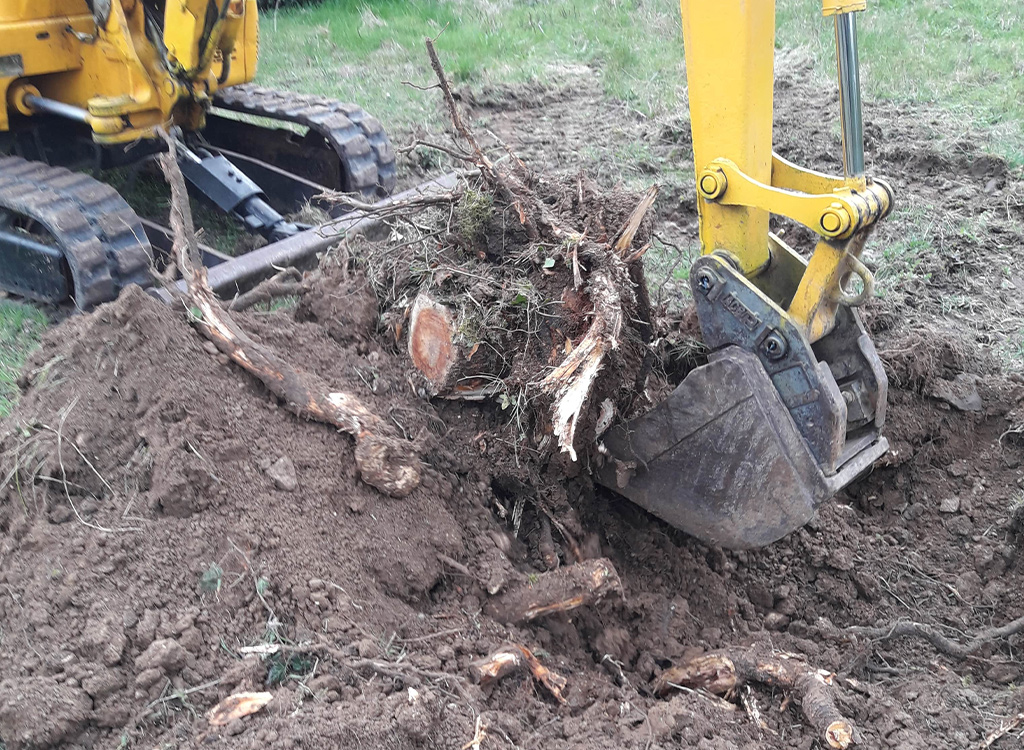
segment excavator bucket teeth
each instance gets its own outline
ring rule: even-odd
[[[667,399],[647,414],[612,428],[603,438],[609,459],[598,471],[598,481],[680,529],[709,543],[730,548],[753,548],[769,544],[810,521],[817,504],[854,479],[889,448],[883,437],[870,441],[828,478],[822,473],[757,356],[731,345],[714,355],[709,363],[691,372]]]

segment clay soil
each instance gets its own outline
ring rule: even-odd
[[[996,353],[1020,321],[1022,279],[1007,258],[1023,249],[1021,186],[1002,164],[925,114],[879,103],[869,110],[868,153],[871,170],[892,177],[898,196],[948,231],[867,314],[889,374],[888,455],[866,476],[821,508],[813,522],[765,550],[734,552],[707,547],[592,483],[564,459],[539,464],[519,452],[506,412],[493,402],[462,404],[426,398],[389,331],[379,329],[373,290],[359,277],[326,276],[296,309],[239,316],[254,337],[331,383],[355,393],[405,437],[422,436],[425,482],[407,498],[387,498],[357,480],[351,439],[323,425],[298,420],[250,377],[207,348],[182,316],[139,291],[53,329],[25,369],[22,399],[0,434],[0,748],[150,747],[468,748],[482,726],[481,748],[810,748],[822,746],[789,694],[757,685],[733,697],[733,708],[694,691],[656,699],[648,686],[666,668],[707,650],[760,644],[834,673],[838,706],[855,725],[861,747],[972,748],[1024,710],[1022,636],[993,641],[963,660],[940,654],[924,640],[836,639],[836,629],[915,619],[956,640],[1022,616],[1024,572],[1014,508],[1024,503],[1024,380]],[[624,140],[646,145],[650,183],[667,164],[685,173],[691,158],[686,120],[652,121],[603,98],[585,69],[554,88],[466,93],[474,114],[540,170],[586,170],[599,181],[613,171],[603,156]],[[624,596],[520,626],[500,624],[485,613],[489,593],[543,572],[538,546],[543,505],[578,536],[584,556],[610,558],[622,579]],[[798,60],[779,72],[776,147],[786,157],[818,169],[837,170],[835,133],[815,123],[822,105]],[[509,676],[487,691],[467,682],[469,662],[510,641],[524,645],[568,680],[565,706],[525,675]],[[697,235],[692,188],[666,176],[653,231],[682,248]],[[217,728],[206,712],[230,693],[268,690],[274,697],[262,712]],[[680,341],[678,282],[647,273],[665,301],[664,336]],[[875,261],[898,242],[899,225],[875,236]],[[995,748],[1019,747],[1019,729],[995,741]],[[517,536],[511,516],[523,505]]]

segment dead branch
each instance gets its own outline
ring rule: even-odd
[[[340,649],[333,647],[322,639],[315,643],[292,645],[280,643],[268,644],[259,653],[265,656],[276,653],[306,654],[325,653],[338,664],[355,672],[363,671],[394,678],[409,680],[411,675],[424,679],[443,682],[453,687],[467,703],[474,703],[465,688],[465,678],[450,673],[424,669],[413,666],[408,661],[392,662],[369,658],[353,656]]]
[[[471,130],[467,127],[460,114],[449,84],[431,39],[427,38],[425,42],[431,65],[437,78],[454,127],[459,134],[472,149],[472,160],[480,170],[483,178],[509,205],[517,209],[520,221],[527,233],[527,237],[533,242],[539,240],[539,233],[535,223],[525,210],[521,201],[513,192],[503,177],[498,173],[490,159],[484,154]]]
[[[547,614],[570,611],[581,606],[598,602],[610,594],[622,594],[621,581],[612,563],[608,559],[601,558],[564,567],[532,577],[527,583],[490,600],[485,607],[486,613],[499,621],[509,623],[530,621]]]
[[[594,382],[603,365],[606,353],[617,348],[623,321],[620,295],[607,274],[599,270],[592,273],[588,287],[593,307],[593,317],[590,327],[582,340],[541,382],[541,389],[553,396],[552,410],[554,431],[562,451],[567,451],[574,462],[578,459],[574,445],[577,423],[589,396]]]
[[[207,281],[207,270],[201,262],[183,176],[176,162],[174,140],[165,134],[169,152],[160,155],[160,164],[171,189],[170,221],[174,238],[173,249],[175,258],[187,286],[188,307],[193,325],[223,353],[258,379],[297,415],[332,425],[354,437],[356,441],[355,460],[363,481],[389,495],[403,498],[420,484],[420,458],[413,447],[393,435],[389,427],[354,396],[345,392],[332,390],[317,375],[295,368],[269,348],[256,342],[237,325],[215,296]]]
[[[717,695],[734,694],[747,683],[754,682],[791,691],[800,699],[803,717],[833,749],[844,750],[853,742],[853,725],[841,715],[835,703],[832,684],[834,675],[826,671],[814,669],[797,656],[783,653],[767,653],[754,646],[749,649],[722,650],[705,654],[679,666],[668,669],[654,681],[653,688],[657,695],[664,696],[680,686],[693,689],[705,689]]]
[[[817,624],[821,633],[831,640],[846,641],[861,638],[877,641],[886,641],[903,637],[915,637],[925,639],[938,651],[948,656],[959,659],[968,658],[992,642],[1017,634],[1024,631],[1024,616],[999,627],[987,628],[970,637],[966,643],[955,641],[943,635],[931,625],[910,621],[899,621],[886,626],[877,627],[867,626],[855,626],[839,629],[825,618],[819,618]]]
[[[426,193],[402,200],[391,200],[377,204],[364,202],[348,194],[338,191],[325,189],[314,198],[333,204],[345,205],[366,215],[380,216],[405,215],[431,207],[439,205],[449,205],[457,201],[463,192],[459,189],[454,189],[450,191],[438,194]],[[455,173],[465,176],[471,176],[469,172],[459,171]]]
[[[273,276],[261,282],[250,290],[235,297],[227,308],[233,312],[245,310],[257,304],[264,303],[280,297],[299,294],[302,289],[300,272],[294,268],[286,268]]]
[[[511,674],[528,669],[532,676],[548,690],[560,703],[565,704],[564,690],[567,684],[566,678],[541,664],[531,651],[524,646],[517,644],[508,644],[482,659],[476,660],[470,663],[469,670],[472,681],[485,688]]]
[[[1024,721],[1024,713],[1019,713],[1014,717],[1005,725],[1001,724],[999,728],[990,733],[977,747],[977,750],[984,750],[990,747],[997,741],[1007,734],[1020,726]]]

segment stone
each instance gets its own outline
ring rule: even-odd
[[[765,630],[774,631],[779,631],[784,630],[789,623],[790,618],[778,612],[770,612],[765,617],[763,623]]]
[[[283,456],[265,470],[267,474],[273,481],[276,487],[281,490],[291,492],[298,488],[298,483],[295,468],[293,462],[287,456]]]
[[[959,373],[953,381],[936,379],[931,382],[928,395],[939,400],[946,402],[955,409],[968,412],[980,412],[983,408],[983,403],[977,388],[979,380],[978,376],[966,373]]]
[[[123,688],[125,684],[125,678],[121,673],[110,670],[102,670],[82,681],[82,689],[97,701]]]
[[[155,668],[168,673],[175,672],[185,665],[187,658],[187,652],[177,641],[170,639],[161,639],[153,642],[136,660],[136,668],[142,671]]]
[[[939,512],[950,514],[958,512],[960,508],[960,499],[956,496],[950,496],[940,501]]]

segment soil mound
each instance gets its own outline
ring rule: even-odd
[[[668,669],[708,650],[747,646],[791,654],[833,674],[838,707],[857,727],[855,738],[862,747],[961,748],[977,745],[1022,709],[1020,635],[991,639],[961,658],[938,653],[923,639],[852,638],[844,628],[914,620],[957,642],[1021,615],[1018,509],[1024,504],[1024,386],[950,331],[928,325],[948,288],[935,284],[909,313],[905,296],[883,301],[872,323],[892,384],[886,432],[894,448],[873,472],[831,503],[806,527],[762,551],[732,552],[706,547],[598,487],[552,444],[543,449],[515,421],[515,393],[470,403],[431,398],[398,343],[417,278],[397,272],[365,276],[331,258],[307,285],[296,309],[240,314],[246,332],[296,365],[357,396],[421,452],[422,484],[406,498],[387,498],[358,480],[351,439],[324,425],[299,419],[198,336],[181,315],[134,289],[90,315],[67,320],[50,332],[24,372],[22,401],[0,428],[0,739],[7,748],[146,746],[440,748],[488,747],[617,748],[817,747],[821,743],[785,690],[743,687],[730,704],[696,690],[658,699],[649,686]],[[493,598],[576,558],[612,561],[623,595],[516,625],[494,617]],[[509,340],[488,339],[495,349],[511,351],[534,294],[502,283],[473,284],[465,260],[453,256],[430,275],[446,306],[471,311],[481,290],[516,313],[497,327]],[[482,688],[466,679],[473,663],[510,641],[528,647],[544,666],[567,678],[563,702],[524,672]],[[507,211],[486,214],[496,225],[465,224],[462,251],[485,259],[505,253]],[[213,727],[206,711],[239,691],[270,691],[271,702],[255,715]],[[546,339],[540,354],[506,363],[504,379],[527,388],[548,348],[585,330],[580,327]],[[539,299],[553,296],[543,285],[568,286],[566,263],[550,278],[546,256],[523,259]],[[621,414],[629,411],[630,389],[609,390],[641,366],[628,352],[602,377]],[[605,229],[618,227],[635,203],[631,198],[599,218]],[[668,372],[680,332],[658,323]],[[693,226],[692,204],[672,208],[680,227]],[[953,285],[960,270],[947,265],[934,279]],[[806,147],[824,150],[824,135],[815,133]],[[970,242],[966,263],[981,262]]]

